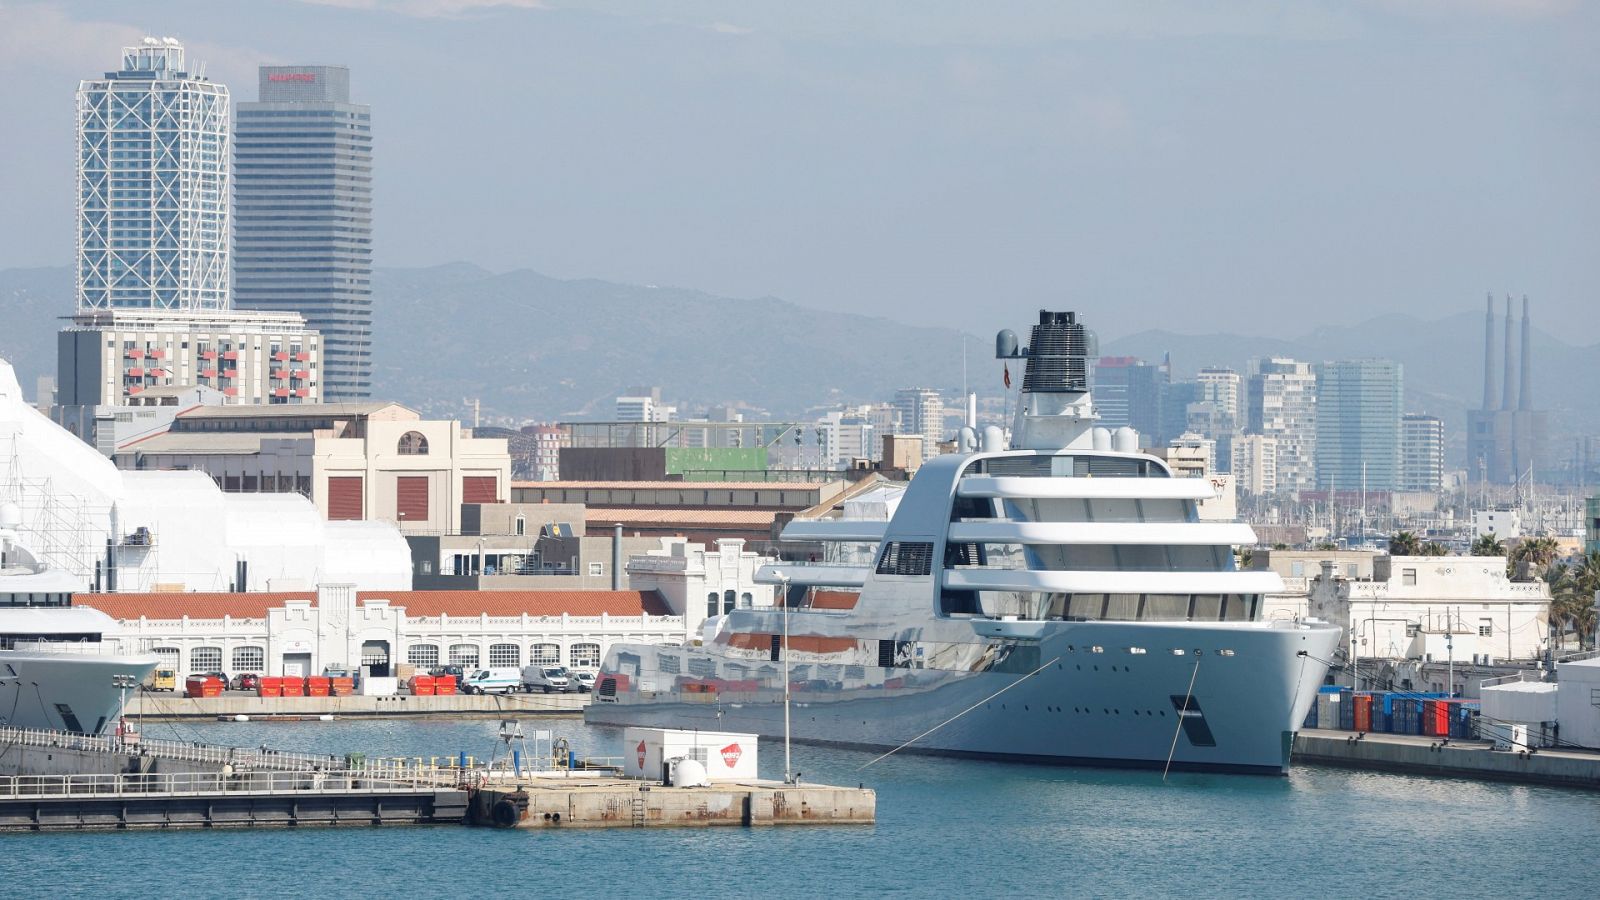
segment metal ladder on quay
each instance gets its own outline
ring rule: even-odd
[[[645,826],[646,822],[646,803],[645,798],[641,792],[632,798],[631,805],[631,826],[637,828],[641,828]]]

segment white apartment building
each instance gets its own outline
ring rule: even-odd
[[[1311,364],[1284,358],[1254,360],[1247,386],[1246,430],[1251,433],[1274,438],[1276,442],[1276,487],[1284,492],[1314,489],[1316,481],[1315,463],[1317,404],[1317,378]]]
[[[126,405],[130,399],[152,388],[194,385],[215,389],[231,404],[287,404],[320,402],[321,335],[305,327],[304,320],[296,313],[240,312],[198,312],[105,310],[80,313],[58,335],[57,406],[63,408]]]
[[[923,456],[924,462],[939,454],[938,445],[945,437],[944,420],[944,403],[938,392],[928,388],[908,388],[896,392],[895,405],[899,415],[900,425],[898,433],[923,436]]]
[[[1346,629],[1343,645],[1347,654],[1354,635],[1359,657],[1443,661],[1448,655],[1465,663],[1536,659],[1543,653],[1548,637],[1549,588],[1543,581],[1514,582],[1507,579],[1503,557],[1377,557],[1370,581],[1343,577],[1328,561],[1310,585],[1310,614],[1339,624]]]
[[[1196,377],[1198,388],[1197,402],[1208,402],[1214,404],[1216,415],[1216,426],[1225,431],[1237,430],[1242,424],[1243,381],[1240,374],[1231,369],[1209,367],[1198,370]],[[1216,436],[1220,431],[1211,434]]]
[[[1232,471],[1239,489],[1253,495],[1274,494],[1278,490],[1277,467],[1277,438],[1261,435],[1238,435],[1231,440]]]

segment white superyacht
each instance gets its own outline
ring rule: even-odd
[[[763,568],[757,580],[782,586],[782,608],[741,608],[710,622],[703,643],[679,647],[617,645],[607,654],[586,719],[591,723],[744,731],[775,737],[784,734],[785,665],[792,702],[792,738],[807,742],[1051,763],[1271,773],[1287,771],[1293,735],[1309,711],[1341,632],[1328,623],[1259,620],[1262,595],[1283,589],[1276,573],[1237,570],[1232,547],[1256,541],[1247,524],[1200,521],[1197,504],[1214,495],[1208,479],[1174,477],[1163,461],[1138,452],[1134,437],[1099,428],[1087,384],[1090,336],[1072,313],[1042,312],[1027,349],[1007,330],[997,338],[997,357],[1027,360],[1011,447],[997,428],[962,430],[960,452],[936,457],[918,469],[890,521],[798,520],[784,530],[785,540],[873,546],[868,566],[781,564]]]
[[[116,723],[128,685],[139,685],[159,661],[152,655],[123,655],[104,637],[120,628],[113,618],[98,610],[71,606],[72,595],[83,590],[76,578],[48,567],[17,540],[17,507],[0,503],[0,726],[67,731],[97,736]]]

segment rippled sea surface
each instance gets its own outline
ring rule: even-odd
[[[1298,766],[1288,777],[1173,774],[1058,768],[896,755],[862,770],[873,754],[795,745],[794,758],[806,781],[873,786],[880,799],[876,826],[505,831],[447,826],[283,830],[0,835],[0,895],[24,897],[549,897],[961,897],[1142,896],[1383,897],[1421,896],[1600,897],[1592,856],[1600,846],[1600,793]],[[496,721],[443,719],[279,724],[215,723],[147,726],[149,736],[249,746],[390,756],[490,755],[496,745]],[[567,737],[580,753],[619,755],[621,731],[560,719],[524,723]],[[778,778],[783,768],[781,742],[761,742],[761,774]]]

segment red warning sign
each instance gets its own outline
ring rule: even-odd
[[[638,761],[638,766],[641,770],[645,767],[646,753],[646,745],[645,741],[641,740],[636,748]]]
[[[728,768],[734,768],[737,764],[742,755],[742,750],[738,744],[734,743],[727,746],[721,749],[720,753],[725,763]]]

